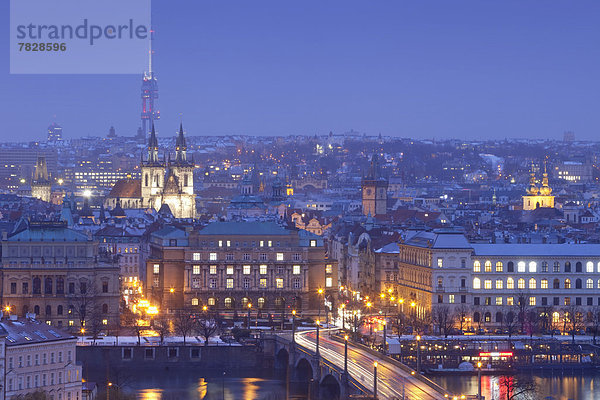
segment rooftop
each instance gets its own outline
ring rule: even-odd
[[[2,327],[0,334],[6,334],[6,345],[9,346],[46,342],[69,339],[74,339],[75,337],[59,329],[33,319],[23,318],[18,318],[18,320],[4,319],[0,322],[0,327]]]
[[[509,244],[502,243],[498,244],[471,244],[476,256],[567,256],[583,256],[600,257],[600,244]]]
[[[259,221],[250,221],[248,222],[213,222],[198,232],[198,235],[283,235],[289,235],[290,231],[274,222],[266,221],[265,222]]]

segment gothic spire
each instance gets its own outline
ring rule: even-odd
[[[158,162],[158,142],[156,136],[154,123],[153,122],[151,132],[148,144],[148,162]]]
[[[183,129],[182,124],[182,122],[180,122],[180,127],[176,141],[176,162],[183,162],[187,161],[186,156],[187,147]]]

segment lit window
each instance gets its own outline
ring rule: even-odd
[[[531,306],[535,306],[536,304],[536,298],[534,297],[530,297],[529,300],[529,305]]]
[[[300,274],[301,272],[301,266],[299,265],[293,265],[293,274],[296,275]]]
[[[443,266],[443,258],[439,257],[437,259],[437,266],[440,268],[444,267]]]
[[[200,266],[198,265],[193,265],[193,274],[196,275],[200,274]]]
[[[479,278],[474,278],[473,281],[473,289],[480,289],[481,287],[481,282]]]
[[[518,279],[518,289],[525,289],[525,280],[523,278],[519,278],[521,279]]]
[[[521,261],[522,262],[518,262],[518,272],[525,272],[526,267],[525,262]]]
[[[537,270],[537,266],[536,262],[533,262],[533,261],[529,263],[529,272],[531,273],[535,273]]]
[[[209,256],[209,260],[212,261],[216,261],[217,259],[217,253],[210,253]]]
[[[69,320],[68,322],[68,326],[70,327],[74,326],[74,322],[73,320]]]
[[[260,288],[266,288],[267,286],[267,279],[265,278],[260,278],[259,283]]]
[[[284,254],[282,253],[277,253],[276,256],[276,260],[279,261],[284,261]]]
[[[591,273],[595,272],[594,271],[594,267],[593,262],[590,261],[586,263],[586,272]]]
[[[508,306],[512,306],[514,305],[514,301],[513,297],[507,297],[507,304]]]
[[[198,298],[192,298],[191,303],[193,306],[197,306],[199,303]]]
[[[208,302],[207,302],[209,306],[214,306],[216,302],[215,299],[216,298],[211,297],[209,299],[208,297]]]
[[[193,253],[193,258],[192,256],[193,261],[200,261],[200,253]]]
[[[270,240],[266,243],[268,243],[268,247],[272,247],[272,241]]]
[[[503,280],[501,279],[497,279],[496,282],[495,288],[498,289],[503,289]]]
[[[264,247],[264,241],[260,241],[259,244],[260,247]]]
[[[249,275],[251,272],[251,266],[249,265],[244,265],[243,268],[243,274],[245,275]]]
[[[315,240],[310,240],[310,247],[316,247],[317,245],[317,241]]]
[[[537,285],[537,283],[535,279],[534,278],[530,278],[529,283],[529,289],[536,289]]]
[[[541,286],[540,284],[541,289],[548,289],[548,280],[546,279],[542,279],[541,282]]]
[[[226,281],[226,288],[229,289],[233,289],[234,285],[234,281],[233,278],[227,278]]]
[[[209,268],[209,274],[214,275],[218,274],[217,273],[217,266],[215,265],[211,265]]]
[[[229,240],[226,241],[226,246],[229,247],[231,247],[231,241]]]
[[[513,278],[509,277],[508,279],[507,277],[507,286],[506,284],[507,289],[514,289],[514,282]]]
[[[331,274],[332,272],[332,265],[330,264],[326,264],[325,269],[325,273],[327,274]]]
[[[484,283],[484,289],[492,289],[492,281],[490,280],[485,280]]]
[[[485,272],[492,272],[492,265],[491,260],[490,262],[489,260],[485,262]]]
[[[566,278],[568,279],[565,279],[564,288],[566,289],[570,289],[571,287],[571,283],[570,279]]]
[[[223,247],[223,241],[221,240],[218,241],[218,246],[221,247]]]
[[[503,302],[503,298],[501,297],[496,297],[495,302],[495,303],[497,306],[501,306]]]
[[[159,274],[160,272],[160,265],[158,264],[154,264],[153,267],[153,273],[155,274]]]
[[[448,297],[448,302],[451,304],[455,303],[455,295],[451,294]]]
[[[332,287],[333,285],[333,281],[331,277],[326,277],[325,284],[326,287]]]
[[[278,289],[282,289],[284,285],[284,283],[283,278],[276,278],[276,288]]]
[[[496,263],[496,272],[503,272],[503,263],[499,261],[497,262]]]
[[[259,268],[259,272],[262,276],[263,275],[267,274],[267,265],[260,265]]]
[[[473,271],[476,272],[481,272],[481,268],[480,263],[479,261],[474,261],[473,267]]]
[[[592,289],[594,288],[594,284],[592,279],[587,279],[586,284],[586,288],[588,289]]]
[[[232,275],[234,272],[234,267],[229,265],[229,266],[226,267],[226,274],[228,275]]]

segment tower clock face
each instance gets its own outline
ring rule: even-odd
[[[370,188],[367,188],[366,190],[366,194],[369,195],[371,195],[372,192]]]

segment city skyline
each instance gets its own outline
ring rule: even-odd
[[[182,117],[190,135],[222,135],[233,134],[283,136],[294,134],[308,135],[357,131],[365,134],[421,138],[561,138],[564,131],[574,131],[578,140],[594,140],[600,121],[595,114],[597,84],[592,77],[600,60],[593,47],[600,30],[592,24],[594,2],[580,3],[575,7],[547,5],[543,8],[511,2],[498,5],[461,2],[462,7],[440,4],[433,5],[381,4],[364,8],[356,3],[321,5],[310,3],[303,8],[273,3],[246,5],[176,4],[153,2],[153,24],[156,30],[154,63],[160,89],[159,107],[162,117],[156,128],[160,136],[174,136]],[[9,75],[7,58],[0,76],[0,103],[8,133],[2,139],[44,140],[47,125],[55,121],[63,126],[65,139],[91,135],[105,135],[113,125],[118,135],[134,136],[139,125],[139,92],[142,70],[139,75]],[[0,5],[0,9],[8,21],[8,3]],[[8,40],[0,41],[0,51],[7,52]]]

